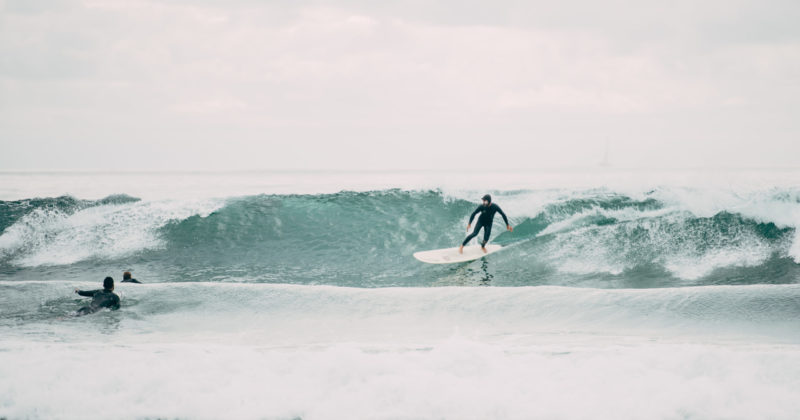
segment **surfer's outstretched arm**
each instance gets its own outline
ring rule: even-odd
[[[508,219],[506,215],[503,211],[499,206],[495,205],[496,206],[497,213],[498,211],[501,215],[506,225],[508,231],[513,231],[513,229],[509,223]]]
[[[482,207],[480,204],[470,216],[468,224],[470,227],[475,216],[476,215],[481,211]]]
[[[81,296],[89,297],[93,297],[96,293],[100,292],[101,290],[82,291],[77,289],[75,289],[75,293],[76,293]]]
[[[507,216],[499,206],[497,206],[497,212],[499,212],[503,218],[504,222],[508,227],[509,223]]]

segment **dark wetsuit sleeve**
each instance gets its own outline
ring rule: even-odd
[[[497,212],[499,212],[503,218],[503,219],[506,224],[506,226],[510,226],[509,225],[508,219],[506,215],[503,211],[499,206],[495,205],[496,207]]]
[[[471,215],[469,221],[468,225],[469,224],[471,225],[474,218],[476,214],[477,214],[481,211],[481,207],[483,207],[479,205],[476,209]]]
[[[78,290],[77,293],[81,296],[89,297],[93,297],[96,293],[100,292],[101,290],[82,291]]]
[[[120,299],[115,293],[113,303],[111,304],[110,309],[114,310],[118,310],[120,307]]]

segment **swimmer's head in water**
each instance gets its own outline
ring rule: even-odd
[[[123,280],[130,279],[131,279],[131,272],[127,271],[126,270],[123,274]]]
[[[111,290],[115,289],[114,288],[114,281],[112,277],[106,277],[103,283],[104,289]]]

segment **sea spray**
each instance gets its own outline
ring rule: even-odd
[[[0,176],[0,222],[0,418],[211,418],[274,419],[370,418],[379,419],[678,418],[795,419],[800,389],[800,313],[797,174],[784,172],[733,172],[724,174],[676,172],[674,182],[654,182],[655,174],[623,172],[496,174],[477,172],[469,174],[107,174],[103,176],[52,174]],[[412,259],[413,251],[453,246],[463,240],[468,215],[488,191],[511,217],[514,233],[496,229],[492,240],[504,250],[465,265],[431,266]],[[118,276],[127,269],[145,284],[117,283],[122,309],[77,317],[76,310],[88,302],[72,290],[97,288],[106,275]]]
[[[421,265],[410,257],[415,251],[456,246],[464,237],[467,217],[477,203],[439,191],[390,190],[313,195],[262,195],[199,200],[129,201],[101,200],[89,203],[67,198],[44,200],[20,212],[21,202],[2,202],[7,226],[0,236],[0,271],[32,279],[58,265],[67,273],[79,273],[91,268],[139,266],[155,281],[237,281],[378,287],[437,285],[459,270],[471,270],[479,265],[435,267]],[[553,284],[598,287],[665,287],[700,284],[796,283],[798,276],[797,225],[800,206],[794,190],[756,192],[748,195],[715,193],[710,200],[703,190],[659,188],[635,197],[600,189],[580,191],[499,191],[496,200],[511,217],[514,233],[496,229],[492,241],[509,248],[489,259],[482,278],[491,277],[495,285],[524,285]],[[480,283],[479,276],[464,276],[464,285]]]

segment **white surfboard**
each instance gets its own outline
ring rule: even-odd
[[[466,262],[475,260],[500,250],[502,246],[493,244],[489,244],[485,246],[487,251],[485,254],[478,245],[464,247],[463,254],[459,253],[459,247],[416,252],[412,255],[420,261],[433,264],[444,264]]]

